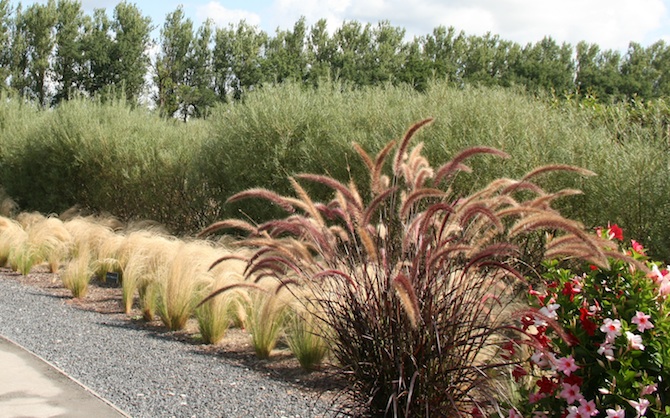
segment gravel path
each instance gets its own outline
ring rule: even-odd
[[[325,417],[334,415],[324,402],[298,388],[242,366],[231,364],[224,359],[196,351],[192,345],[162,337],[148,330],[131,327],[127,322],[113,316],[78,309],[66,304],[62,298],[50,295],[37,288],[25,286],[14,280],[6,279],[0,276],[0,333],[52,363],[133,417]]]

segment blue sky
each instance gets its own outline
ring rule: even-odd
[[[209,17],[220,27],[243,19],[271,34],[278,28],[291,28],[300,16],[305,16],[309,26],[321,18],[327,18],[331,32],[347,20],[375,23],[381,20],[389,20],[393,25],[406,28],[408,37],[429,34],[437,25],[452,26],[468,34],[481,35],[489,32],[522,44],[539,41],[546,35],[560,42],[568,42],[574,45],[582,40],[600,45],[604,49],[625,50],[631,40],[647,46],[659,40],[670,42],[670,0],[248,0],[242,1],[224,0],[164,1],[130,1],[138,6],[144,14],[150,16],[157,27],[161,26],[167,14],[182,5],[186,14],[198,25]],[[111,12],[117,1],[109,0],[81,0],[87,14],[95,8],[105,8]],[[35,2],[23,1],[24,6]]]

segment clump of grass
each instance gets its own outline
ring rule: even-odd
[[[582,225],[560,215],[550,204],[558,197],[575,194],[574,189],[548,193],[533,182],[546,172],[559,171],[589,175],[587,171],[559,164],[537,168],[518,180],[500,178],[467,194],[456,194],[451,186],[457,177],[472,170],[465,162],[475,156],[509,157],[496,148],[474,146],[465,149],[435,168],[422,154],[422,144],[410,149],[411,138],[432,120],[425,120],[412,126],[400,140],[388,143],[377,155],[369,155],[360,145],[355,147],[368,174],[368,184],[344,183],[325,175],[301,174],[290,180],[296,197],[284,196],[266,189],[249,189],[230,198],[230,202],[252,197],[266,199],[290,213],[287,217],[256,224],[236,219],[219,221],[203,231],[202,235],[228,228],[244,229],[250,236],[241,243],[257,248],[246,268],[247,276],[275,277],[284,287],[297,288],[305,306],[318,306],[323,329],[329,329],[332,356],[350,381],[351,409],[373,416],[459,416],[469,414],[475,409],[492,414],[505,396],[496,381],[510,364],[495,355],[501,339],[513,330],[508,306],[514,301],[516,286],[527,285],[518,268],[524,263],[526,237],[552,230],[554,239],[539,246],[539,258],[567,256],[585,259],[596,265],[607,265],[603,241],[584,232]],[[333,190],[332,200],[320,203],[312,198],[299,181],[315,182]]]
[[[4,217],[0,217],[0,266],[4,266],[8,264],[11,252],[13,247],[22,242],[27,238],[27,234],[19,223],[9,218]]]
[[[208,271],[208,267],[216,257],[211,246],[196,242],[180,243],[174,258],[170,263],[166,271],[166,276],[160,280],[158,291],[158,301],[157,312],[164,324],[172,331],[183,329],[187,321],[193,314],[196,307],[203,297],[207,287],[211,282],[211,276]]]
[[[61,275],[61,277],[64,287],[71,291],[73,298],[81,298],[85,297],[88,291],[90,282],[93,277],[94,272],[91,266],[92,256],[90,250],[84,247],[80,247],[75,257],[69,261]]]
[[[251,303],[247,303],[246,316],[246,328],[251,337],[251,342],[257,357],[260,359],[268,359],[276,345],[284,325],[285,320],[286,304],[274,293],[256,291],[251,297]]]
[[[22,242],[18,242],[11,248],[8,259],[9,264],[11,269],[23,275],[27,275],[35,264],[39,263],[39,255],[35,248],[29,242],[26,235],[24,240]]]
[[[47,217],[30,225],[28,232],[28,240],[36,255],[36,262],[46,262],[51,273],[57,273],[63,261],[67,259],[70,249],[73,244],[73,238],[60,219],[53,217]]]
[[[206,344],[216,344],[222,340],[232,321],[231,318],[233,313],[233,309],[236,303],[232,294],[228,294],[217,298],[213,298],[198,306],[195,311],[202,340]],[[217,280],[215,283],[216,288],[222,287],[224,284]]]
[[[176,251],[178,241],[158,235],[152,231],[139,231],[133,231],[122,237],[115,252],[122,274],[122,295],[125,312],[130,313],[133,307],[136,294],[140,295],[140,304],[148,308],[144,315],[152,321],[155,305],[154,297],[149,297],[156,293],[152,291],[146,292],[150,284],[165,275],[165,271]]]
[[[294,311],[290,313],[286,325],[286,340],[289,347],[303,369],[310,371],[317,369],[323,362],[328,352],[328,343],[320,329],[318,320],[311,314],[304,312],[299,313]]]

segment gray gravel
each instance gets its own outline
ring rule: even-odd
[[[148,330],[129,327],[128,322],[113,316],[81,310],[65,304],[63,299],[46,294],[41,290],[0,276],[0,333],[55,365],[133,417],[325,417],[334,415],[327,404],[287,383],[275,380],[259,372],[228,362],[222,358],[197,352],[192,345],[161,337]]]

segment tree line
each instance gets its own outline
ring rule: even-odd
[[[14,91],[44,107],[53,106],[76,95],[89,96],[121,95],[134,104],[144,95],[149,97],[164,116],[205,117],[215,103],[239,100],[248,92],[268,84],[290,81],[316,86],[325,79],[359,87],[392,84],[407,84],[422,92],[431,79],[445,79],[455,85],[520,86],[533,93],[588,94],[606,102],[626,100],[632,98],[647,100],[670,95],[670,47],[661,40],[647,47],[631,41],[627,51],[603,50],[596,44],[580,42],[575,46],[546,37],[537,42],[522,45],[489,33],[482,36],[470,35],[440,25],[425,35],[406,40],[404,29],[383,21],[373,25],[348,20],[331,33],[324,18],[309,26],[302,17],[289,29],[278,29],[271,35],[244,21],[218,29],[210,19],[196,28],[192,20],[186,17],[181,6],[166,16],[157,40],[150,38],[155,24],[133,4],[122,2],[117,5],[110,16],[105,9],[96,9],[92,15],[85,14],[78,0],[50,0],[45,4],[11,7],[8,0],[0,0],[0,89]]]

